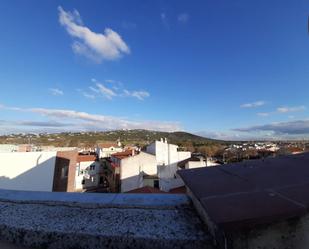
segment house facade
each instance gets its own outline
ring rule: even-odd
[[[111,157],[111,166],[113,170],[113,175],[111,181],[115,181],[113,183],[115,189],[118,189],[119,192],[126,192],[146,186],[154,187],[155,183],[153,181],[158,180],[157,173],[157,165],[155,156],[151,154],[144,152],[140,152],[133,150],[129,150],[114,154]],[[149,180],[149,177],[153,177],[153,180]]]
[[[151,154],[155,156],[157,163],[157,169],[159,181],[159,185],[161,190],[168,192],[170,189],[179,187],[185,185],[177,173],[178,168],[177,163],[191,157],[191,152],[187,151],[178,151],[179,147],[173,144],[169,144],[166,139],[161,139],[160,141],[156,141],[152,143],[146,147],[146,152]]]
[[[79,154],[77,157],[76,171],[75,176],[75,191],[87,191],[85,190],[96,188],[99,184],[100,180],[99,176],[100,168],[100,163],[97,159],[97,156],[93,154],[87,155]]]
[[[95,150],[99,158],[107,158],[111,156],[111,155],[115,153],[122,152],[123,150],[123,149],[120,142],[116,143],[101,143],[97,145]]]
[[[0,160],[0,188],[4,189],[38,191],[45,191],[49,192],[54,191],[59,191],[70,192],[74,191],[74,186],[76,162],[77,151],[64,151],[60,152],[54,151],[49,152],[17,152],[1,153]]]

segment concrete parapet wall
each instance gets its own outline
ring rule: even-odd
[[[0,190],[0,240],[24,247],[56,249],[61,248],[87,248],[91,249],[102,248],[193,248],[212,248],[210,237],[200,220],[192,208],[188,199],[185,195],[139,194],[91,194],[69,193],[51,193],[18,191]]]

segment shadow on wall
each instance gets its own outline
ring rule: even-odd
[[[158,166],[158,174],[160,181],[160,189],[167,192],[171,190],[170,189],[176,188],[184,186],[184,183],[177,173],[177,172],[179,169],[177,165],[179,163],[173,163],[173,164],[161,166]]]
[[[52,191],[53,187],[53,180],[55,164],[55,157],[51,158],[38,164],[32,168],[28,170],[13,178],[9,178],[6,176],[1,175],[0,171],[0,188],[7,189],[18,190],[41,191]],[[2,167],[10,167],[10,165],[2,165]]]
[[[66,192],[68,191],[68,187],[70,164],[70,160],[67,158],[65,158],[57,156],[56,159],[54,172],[53,177],[53,182],[52,191],[59,192]]]

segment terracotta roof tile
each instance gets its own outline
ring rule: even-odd
[[[156,188],[154,188],[149,186],[145,186],[140,188],[139,188],[126,192],[127,193],[162,193],[167,194],[167,192],[162,191]]]

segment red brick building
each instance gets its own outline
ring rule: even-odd
[[[53,191],[58,192],[74,192],[75,188],[74,189],[76,167],[78,157],[78,153],[75,149],[74,151],[58,151],[57,154],[54,173],[53,190]]]

